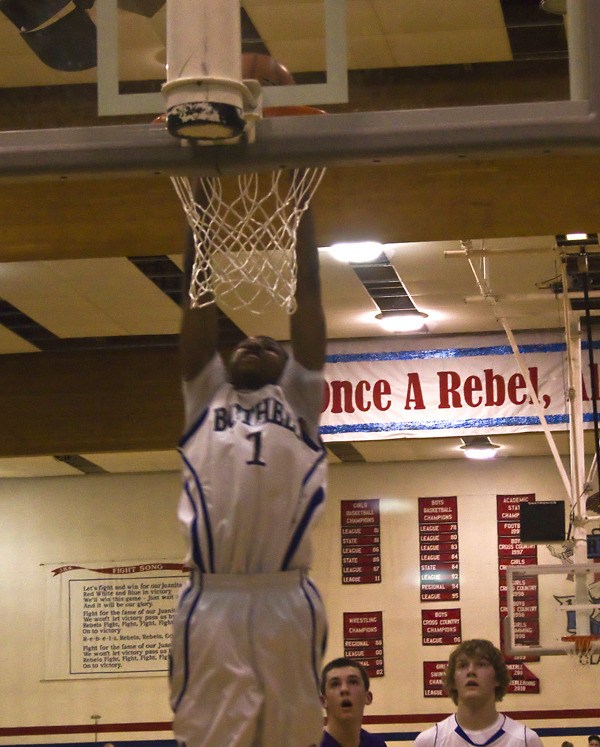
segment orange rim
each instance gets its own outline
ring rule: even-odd
[[[273,117],[294,116],[315,115],[326,114],[325,111],[316,107],[295,105],[293,106],[285,106],[265,107],[263,110],[263,117],[268,118]]]
[[[592,645],[600,641],[600,636],[594,635],[570,635],[568,636],[562,636],[561,641],[569,643],[574,643],[574,650],[578,653],[588,653],[592,647]]]

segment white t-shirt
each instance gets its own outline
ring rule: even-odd
[[[503,714],[499,714],[494,724],[480,731],[464,730],[458,723],[454,714],[434,726],[420,733],[414,743],[414,747],[464,747],[468,745],[474,747],[543,747],[540,737],[533,730]]]

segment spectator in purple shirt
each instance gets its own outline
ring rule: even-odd
[[[329,662],[322,671],[320,687],[322,702],[327,714],[327,720],[320,747],[387,747],[386,742],[378,735],[369,733],[361,728],[364,708],[373,701],[368,673],[364,666],[354,660],[346,658],[338,658]]]

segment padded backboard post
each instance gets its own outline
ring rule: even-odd
[[[589,62],[589,48],[585,31],[588,21],[587,5],[579,0],[567,0],[566,30],[567,34],[569,61],[570,97],[572,101],[588,99],[589,95],[589,80],[588,76]]]
[[[346,0],[322,0],[325,32],[326,82],[302,84],[277,88],[271,87],[264,91],[264,106],[303,105],[320,105],[348,102],[346,10]],[[158,114],[165,110],[163,93],[120,93],[119,86],[119,15],[117,0],[99,0],[96,4],[96,21],[98,40],[97,66],[98,112],[100,116],[147,114]]]
[[[184,137],[207,137],[212,140],[239,137],[244,130],[245,88],[242,84],[241,59],[241,24],[239,0],[219,0],[218,4],[210,0],[167,0],[167,80],[162,89],[165,98],[168,130],[173,135]]]

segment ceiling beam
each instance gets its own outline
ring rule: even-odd
[[[440,163],[403,164],[329,169],[313,201],[319,242],[323,246],[343,240],[375,239],[386,243],[552,235],[578,230],[597,231],[600,211],[600,153],[586,155],[544,154],[529,158],[460,160]],[[0,183],[0,261],[14,261],[181,254],[184,225],[183,210],[167,177],[128,178],[110,180],[82,179],[10,184]]]
[[[0,431],[0,457],[73,454],[124,451],[166,450],[175,448],[183,428],[183,417],[177,348],[158,347],[130,350],[6,355],[0,356],[0,410],[3,427]]]

